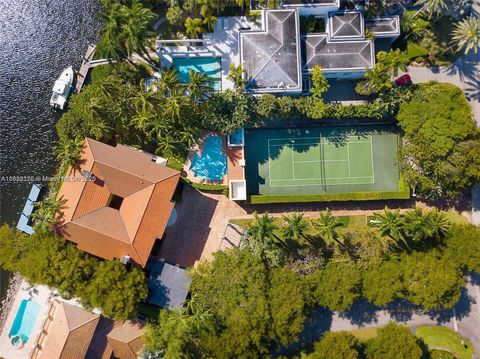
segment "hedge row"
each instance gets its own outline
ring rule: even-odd
[[[351,201],[387,200],[394,199],[410,199],[410,190],[402,180],[399,183],[399,191],[391,192],[356,192],[342,193],[320,194],[298,195],[254,195],[250,196],[249,201],[252,204],[288,203],[313,202]]]
[[[195,183],[184,177],[181,177],[182,181],[187,184],[190,185],[195,188],[202,191],[217,191],[221,192],[228,189],[228,186],[226,185],[211,184]]]

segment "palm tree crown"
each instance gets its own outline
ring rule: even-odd
[[[312,221],[313,226],[318,229],[319,229],[322,236],[328,243],[333,241],[342,246],[343,244],[338,237],[337,228],[344,226],[342,223],[338,222],[337,218],[332,215],[331,210],[327,208],[326,210],[320,213],[319,218]]]
[[[307,226],[307,222],[303,219],[304,213],[295,213],[289,216],[283,216],[284,227],[283,227],[282,231],[285,238],[289,238],[297,241],[303,236]]]
[[[471,16],[464,19],[457,23],[452,33],[452,43],[457,47],[458,51],[463,51],[467,53],[473,50],[476,55],[480,47],[480,19]]]

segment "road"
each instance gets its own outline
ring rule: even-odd
[[[383,310],[363,301],[357,302],[349,311],[341,313],[333,312],[324,309],[318,310],[313,314],[300,337],[301,342],[311,342],[320,338],[325,331],[329,330],[333,331],[346,330],[383,326],[392,320],[408,326],[413,329],[419,326],[427,325],[434,326],[441,325],[457,331],[471,342],[477,353],[475,358],[480,358],[480,274],[472,274],[459,301],[452,310],[425,313],[415,310],[412,305],[404,302],[393,305],[387,310]]]

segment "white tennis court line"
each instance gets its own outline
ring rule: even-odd
[[[327,184],[327,186],[342,185],[346,185],[350,184],[354,185],[367,184],[375,184],[373,161],[373,146],[371,134],[368,141],[347,141],[347,160],[299,161],[294,161],[294,152],[292,147],[297,146],[317,144],[321,145],[324,142],[322,137],[311,137],[295,138],[298,139],[318,139],[318,142],[302,143],[296,143],[294,138],[272,139],[267,139],[268,143],[269,167],[269,181],[270,187],[279,187],[312,186],[324,185],[322,184],[309,184],[301,185],[303,184],[281,185],[272,185],[272,182],[279,181],[297,181],[324,180],[324,181],[339,179],[349,179],[372,178],[372,182],[350,183],[346,182],[342,183]],[[321,178],[296,179],[294,172],[294,163],[317,163],[321,164],[323,162],[348,162],[348,167],[349,177]],[[350,165],[349,146],[350,143],[370,143],[371,157],[372,176],[351,177]],[[270,175],[271,171],[270,160],[270,146],[283,147],[287,146],[291,148],[292,158],[291,157],[292,173],[293,179],[286,179],[272,180]],[[287,143],[276,145],[270,145],[271,140],[291,141],[295,143]]]

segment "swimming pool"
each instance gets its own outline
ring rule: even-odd
[[[40,304],[39,304],[31,299],[23,299],[18,309],[16,314],[12,325],[9,332],[9,337],[14,338],[21,338],[24,344],[28,341],[31,334],[34,326],[37,319],[40,308]]]
[[[211,136],[206,139],[203,150],[201,154],[194,154],[190,168],[195,177],[218,181],[222,180],[226,173],[227,166],[226,157],[223,151],[222,138],[218,136]]]
[[[212,78],[211,85],[215,91],[221,91],[221,62],[220,58],[210,57],[198,57],[194,58],[187,57],[183,58],[173,58],[173,66],[177,69],[178,73],[179,81],[182,83],[189,83],[189,71],[194,70],[203,73]]]

